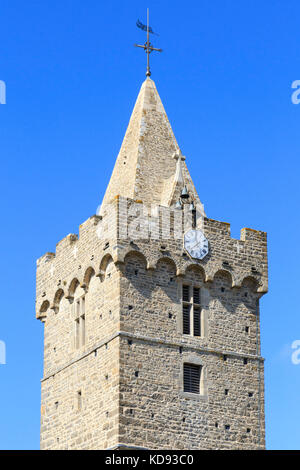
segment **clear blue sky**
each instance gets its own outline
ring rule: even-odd
[[[300,338],[299,291],[299,188],[300,106],[291,103],[291,83],[300,78],[300,4],[298,0],[209,1],[151,1],[109,2],[68,0],[34,1],[1,0],[0,77],[7,84],[7,104],[0,107],[1,203],[2,222],[1,237],[1,300],[0,339],[7,344],[7,364],[0,367],[0,449],[16,449],[39,448],[40,380],[42,373],[43,328],[35,318],[35,277],[36,259],[48,251],[55,251],[55,244],[69,233],[77,233],[79,224],[96,212],[107,184],[137,95],[145,74],[145,54],[132,46],[135,41],[144,42],[144,34],[134,26],[138,18],[145,22],[146,6],[150,6],[151,24],[161,35],[153,38],[156,46],[164,49],[163,54],[152,54],[153,77],[209,218],[231,222],[232,235],[238,239],[242,226],[268,231],[270,291],[261,301],[262,352],[266,360],[266,424],[268,449],[300,449],[300,367],[291,363],[291,342]]]

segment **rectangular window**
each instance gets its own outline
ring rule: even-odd
[[[183,334],[190,334],[190,305],[183,305]]]
[[[82,297],[81,300],[81,316],[80,320],[81,326],[81,344],[82,346],[85,345],[85,297]]]
[[[184,375],[183,379],[184,387],[184,392],[199,394],[200,394],[200,384],[201,366],[192,364],[186,364],[185,362],[184,367]]]
[[[193,287],[189,285],[182,285],[182,330],[183,334],[191,335],[197,337],[201,337],[202,333],[201,328],[201,291],[199,287]]]
[[[82,315],[80,319],[81,333],[81,344],[82,346],[85,345],[85,315]]]
[[[183,285],[182,294],[182,298],[184,302],[189,302],[190,300],[189,292],[190,290],[188,285]]]
[[[193,318],[194,322],[194,336],[201,336],[201,311],[199,307],[195,307],[194,305],[194,314]]]
[[[200,304],[200,288],[195,288],[194,286],[193,291],[193,303],[196,304]]]
[[[80,346],[80,320],[79,318],[75,320],[75,346],[77,350]]]

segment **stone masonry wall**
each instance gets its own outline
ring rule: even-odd
[[[231,239],[229,224],[205,218],[203,231],[209,241],[210,253],[202,262],[191,259],[183,249],[182,239],[164,239],[160,223],[158,239],[147,239],[146,235],[135,240],[124,238],[124,223],[129,223],[119,209],[119,198],[114,198],[111,208],[101,217],[93,216],[80,227],[79,236],[69,235],[57,245],[56,253],[48,253],[38,260],[37,277],[37,316],[44,324],[45,351],[44,358],[44,376],[42,380],[41,445],[42,449],[63,448],[85,448],[90,449],[116,447],[124,445],[154,448],[253,448],[264,447],[264,407],[263,362],[260,356],[259,299],[267,290],[267,258],[266,233],[243,228],[240,240]],[[203,329],[201,338],[182,334],[182,314],[181,293],[183,284],[197,284],[201,290]],[[203,365],[202,395],[196,398],[183,394],[182,371],[184,361]],[[85,345],[76,349],[74,342],[74,303],[85,296]],[[78,410],[78,395],[81,391],[82,409]],[[105,236],[99,238],[99,227],[104,230]],[[135,201],[127,200],[126,204],[129,209]],[[142,230],[149,226],[149,221],[145,219]]]
[[[121,328],[129,334],[121,343],[121,362],[120,391],[121,419],[120,442],[129,446],[141,446],[149,448],[172,448],[181,449],[192,448],[213,449],[242,448],[255,449],[264,446],[263,385],[263,361],[256,356],[259,327],[257,320],[257,297],[250,282],[237,289],[232,289],[229,277],[223,272],[217,273],[209,288],[204,287],[201,271],[190,269],[182,279],[176,279],[174,267],[168,260],[160,261],[153,273],[146,270],[139,255],[129,254],[125,261],[124,275],[121,281]],[[205,290],[205,302],[202,307],[206,317],[204,337],[194,337],[182,334],[181,299],[181,286],[191,282]],[[182,371],[184,362],[203,365],[204,389],[202,397],[183,394]]]
[[[261,416],[261,446],[258,445],[258,383],[257,360],[251,360],[245,366],[241,357],[231,355],[225,363],[220,355],[185,346],[180,350],[179,345],[131,338],[131,344],[124,338],[121,343],[121,390],[120,443],[132,447],[136,446],[153,449],[255,449],[264,447],[264,415]],[[202,364],[207,388],[206,394],[200,396],[183,393],[182,372],[184,362]],[[263,382],[260,400],[263,404]],[[263,375],[263,364],[260,369]],[[225,396],[225,389],[229,391]]]
[[[42,389],[41,408],[41,449],[62,449],[66,450],[97,449],[114,447],[118,441],[119,425],[119,408],[118,404],[119,392],[119,338],[115,338],[106,346],[105,344],[97,348],[97,355],[93,352],[85,356],[80,360],[69,365],[52,376],[44,378],[41,385]],[[78,392],[81,392],[81,410],[78,406]]]

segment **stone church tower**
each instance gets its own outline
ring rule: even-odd
[[[230,238],[230,224],[207,218],[153,81],[148,76],[141,88],[99,214],[91,217],[79,227],[79,236],[72,233],[57,244],[55,253],[47,253],[37,261],[37,316],[44,324],[44,375],[41,382],[41,449],[259,449],[265,447],[264,402],[264,363],[260,350],[260,328],[259,299],[267,290],[267,233],[246,228],[242,230],[240,240]]]

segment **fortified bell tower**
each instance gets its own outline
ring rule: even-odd
[[[264,362],[260,352],[260,326],[259,299],[267,290],[267,233],[246,228],[242,229],[240,240],[230,238],[230,224],[207,218],[176,140],[154,83],[148,76],[141,88],[99,213],[80,225],[79,236],[71,234],[58,243],[55,253],[47,253],[37,261],[37,316],[44,324],[44,375],[41,382],[41,449],[263,449],[265,445],[264,404]]]

